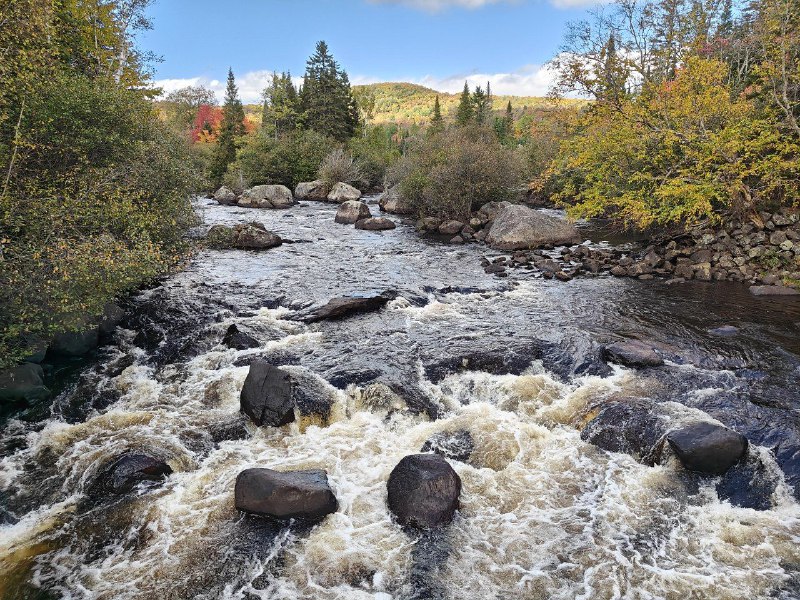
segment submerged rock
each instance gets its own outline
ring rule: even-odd
[[[328,201],[340,203],[347,201],[355,201],[361,199],[361,191],[351,185],[340,182],[334,185],[327,197]]]
[[[419,452],[426,453],[433,452],[446,458],[463,462],[468,461],[474,449],[474,442],[471,433],[467,430],[460,430],[452,432],[439,432],[430,437],[423,445]]]
[[[764,285],[760,286],[751,286],[749,289],[750,293],[756,296],[795,296],[800,295],[800,291],[794,288],[778,285]]]
[[[237,476],[234,495],[237,510],[282,521],[294,519],[309,521],[317,521],[329,514],[335,513],[338,508],[338,502],[328,482],[327,473],[323,470],[308,470],[281,472],[265,468],[251,468],[243,471]]]
[[[365,203],[357,200],[353,201],[349,200],[342,203],[337,210],[335,218],[335,223],[348,224],[353,224],[362,219],[367,219],[371,217],[370,209]]]
[[[697,422],[669,432],[666,439],[686,469],[712,475],[722,475],[742,458],[747,450],[748,442],[744,436],[723,426],[707,422]]]
[[[336,319],[357,313],[369,312],[378,310],[394,298],[394,294],[385,291],[384,293],[376,296],[358,297],[341,297],[333,298],[325,305],[304,313],[295,316],[294,319],[308,323],[329,319]]]
[[[376,231],[389,230],[397,228],[394,222],[384,217],[372,217],[359,220],[355,223],[356,229]]]
[[[265,361],[256,359],[252,362],[241,392],[240,398],[241,410],[257,425],[281,426],[293,422],[295,418],[294,409],[295,405],[292,395],[292,382],[289,374]]]
[[[294,200],[291,191],[286,187],[282,185],[260,185],[249,189],[244,192],[238,202],[239,206],[255,208],[279,209],[291,207],[294,203]]]
[[[389,510],[394,514],[401,525],[425,529],[439,527],[450,522],[459,506],[459,498],[462,484],[460,478],[445,459],[437,454],[418,454],[404,457],[391,472],[387,485]]]
[[[259,347],[260,343],[254,338],[248,334],[240,331],[236,325],[232,323],[227,330],[221,343],[231,349],[242,350]]]
[[[112,494],[118,495],[129,492],[139,483],[147,481],[161,481],[172,473],[171,467],[161,460],[144,454],[130,453],[117,458],[100,473],[93,483],[90,489],[90,495],[97,496]]]
[[[663,358],[656,352],[652,345],[646,343],[638,340],[626,340],[605,346],[603,350],[604,357],[608,360],[620,364],[631,367],[655,367],[662,366],[664,362]]]
[[[44,373],[41,365],[30,363],[24,363],[0,372],[0,403],[9,402],[19,402],[34,403],[49,398],[50,390],[43,384]]]
[[[297,185],[295,191],[295,197],[299,199],[310,200],[326,200],[327,196],[326,186],[322,180],[316,180],[311,182],[302,182]]]
[[[576,227],[567,221],[550,216],[524,206],[503,202],[495,214],[493,222],[486,238],[487,243],[495,248],[503,250],[532,249],[550,245],[572,244],[581,242],[581,237]]]

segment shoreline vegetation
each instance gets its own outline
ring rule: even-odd
[[[151,27],[144,14],[150,1],[117,0],[98,6],[79,0],[20,0],[3,11],[0,107],[0,307],[0,366],[9,367],[65,345],[55,342],[67,332],[92,342],[119,298],[178,267],[192,251],[186,234],[195,221],[189,198],[194,193],[224,189],[236,199],[248,190],[284,186],[292,197],[300,185],[316,185],[314,193],[325,199],[336,189],[343,200],[354,201],[364,192],[386,191],[382,208],[412,216],[422,224],[462,224],[449,240],[458,243],[480,239],[480,208],[505,202],[562,207],[574,219],[603,218],[620,228],[643,232],[655,241],[629,264],[588,255],[573,246],[563,256],[577,256],[563,278],[586,272],[673,279],[729,280],[794,287],[800,280],[800,252],[795,209],[800,193],[800,11],[797,0],[702,3],[674,0],[643,2],[620,0],[569,27],[561,50],[550,63],[558,78],[549,99],[495,96],[489,83],[449,95],[402,82],[354,86],[324,41],[317,44],[298,87],[289,72],[274,73],[260,106],[243,106],[231,69],[222,106],[210,90],[191,86],[163,96],[151,86],[148,64],[154,59],[136,47],[136,34]],[[536,265],[537,257],[517,255],[509,264]],[[266,196],[251,201],[271,204]]]

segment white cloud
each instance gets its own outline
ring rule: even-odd
[[[272,70],[260,70],[246,73],[240,76],[236,75],[236,84],[238,88],[240,99],[246,104],[258,103],[262,102],[262,93],[272,78]],[[225,80],[212,79],[203,76],[195,77],[154,80],[154,87],[162,88],[165,96],[173,91],[189,86],[203,86],[213,91],[219,103],[224,99],[226,84]],[[301,82],[301,78],[293,78],[296,85]]]
[[[376,4],[400,4],[433,13],[440,12],[452,7],[471,9],[477,9],[489,5],[502,3],[517,4],[526,0],[369,0],[369,2]],[[546,0],[556,8],[567,9],[581,8],[608,2],[612,0]]]

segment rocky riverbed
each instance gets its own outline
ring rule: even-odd
[[[335,223],[337,205],[312,202],[267,211],[197,200],[205,225],[196,234],[223,224],[244,241],[271,231],[285,243],[257,250],[234,246],[201,251],[187,270],[132,298],[110,343],[58,383],[56,397],[9,417],[0,434],[0,598],[621,598],[797,598],[800,587],[800,425],[796,390],[800,363],[800,301],[791,297],[756,297],[741,282],[688,280],[682,285],[606,275],[626,255],[637,261],[641,248],[603,244],[594,231],[580,229],[590,244],[528,252],[420,237],[413,222],[395,216],[396,229],[373,231]],[[280,419],[255,423],[246,386],[258,399],[267,382],[250,373],[262,363],[283,384]],[[567,264],[598,261],[598,275],[556,280]],[[440,494],[429,510],[421,510],[430,480]],[[286,501],[298,489],[309,501],[306,513]],[[288,494],[264,504],[263,486]],[[507,264],[501,278],[484,267]],[[544,260],[560,266],[547,280]],[[378,198],[366,199],[374,215]]]

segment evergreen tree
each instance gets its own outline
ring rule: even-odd
[[[327,45],[323,40],[316,44],[315,53],[309,58],[300,97],[303,125],[308,128],[343,142],[355,134],[359,121],[358,107],[354,99],[347,74],[330,55]]]
[[[435,100],[432,119],[431,120],[431,125],[430,129],[433,134],[444,130],[444,123],[441,111],[439,96],[437,95]]]
[[[513,138],[514,122],[511,102],[509,99],[506,109],[504,117],[496,117],[494,122],[495,126],[495,130],[500,140],[504,143]]]
[[[456,113],[456,123],[460,126],[465,126],[469,124],[473,117],[473,104],[469,89],[468,83],[465,81],[464,87]]]
[[[273,135],[276,139],[294,130],[297,124],[298,110],[298,97],[289,72],[285,72],[280,75],[273,73],[271,84],[267,87],[264,93],[264,104],[262,122],[262,128],[268,135]]]
[[[491,104],[490,89],[487,84],[487,90],[486,92],[478,85],[472,95],[473,113],[475,122],[480,125],[485,125],[487,122],[491,112]]]
[[[222,121],[211,168],[211,177],[213,182],[218,185],[226,171],[229,164],[235,160],[237,139],[245,133],[244,120],[245,116],[242,103],[238,96],[238,91],[232,69],[229,69]]]

